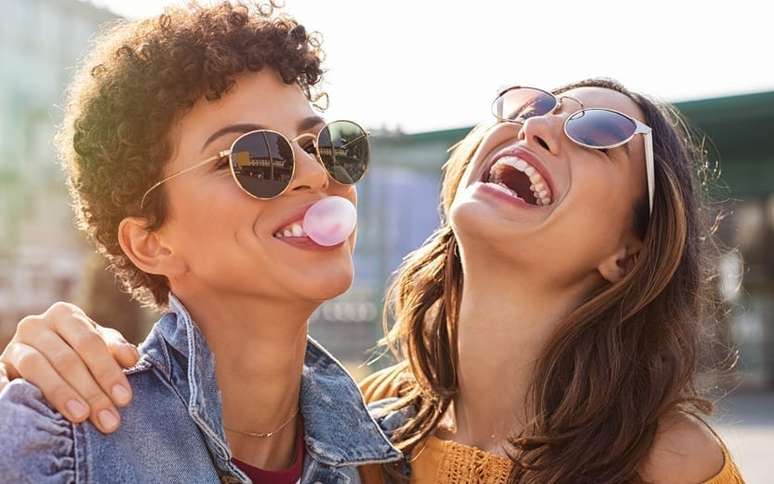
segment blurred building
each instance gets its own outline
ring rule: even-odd
[[[69,206],[62,172],[57,165],[52,141],[56,125],[60,122],[63,93],[78,58],[86,52],[89,39],[101,24],[117,17],[106,11],[79,0],[3,0],[0,18],[0,158],[0,341],[21,315],[41,311],[57,299],[73,299],[81,275],[86,246],[72,228],[72,212]]]
[[[713,141],[708,151],[717,153],[720,163],[722,184],[715,189],[717,199],[727,198],[727,205],[733,209],[728,217],[720,224],[719,237],[728,250],[721,264],[721,290],[732,305],[729,326],[732,342],[739,348],[741,355],[739,367],[746,385],[774,388],[774,135],[774,91],[678,103],[678,107]]]

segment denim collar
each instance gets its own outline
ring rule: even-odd
[[[336,467],[388,462],[399,460],[402,455],[392,444],[369,413],[357,386],[343,366],[313,339],[308,338],[300,392],[300,410],[304,420],[306,449],[309,456],[320,463]],[[156,324],[141,349],[155,366],[159,368],[187,404],[189,414],[201,430],[220,470],[241,473],[231,462],[232,456],[227,444],[223,427],[221,394],[216,381],[215,360],[201,332],[182,303],[170,292],[170,309]]]

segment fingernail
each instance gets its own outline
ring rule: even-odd
[[[70,400],[66,403],[66,407],[71,416],[77,419],[85,417],[89,409],[83,404],[76,400]]]
[[[112,393],[113,397],[117,402],[122,404],[127,403],[130,399],[130,393],[123,385],[117,384],[112,389]]]
[[[106,430],[113,430],[118,424],[118,419],[111,411],[107,410],[101,410],[98,415],[100,422]]]

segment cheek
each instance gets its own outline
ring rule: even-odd
[[[461,188],[470,186],[474,182],[478,181],[474,176],[475,167],[477,166],[477,162],[475,160],[471,160],[466,167],[460,180],[458,187],[458,194]]]
[[[459,182],[457,185],[450,209],[451,211],[455,211],[455,206],[459,205],[461,200],[465,195],[466,189],[479,180],[473,176],[473,174],[475,163],[472,162],[467,165]]]
[[[231,243],[243,237],[243,232],[252,230],[253,223],[262,211],[261,202],[254,200],[240,190],[231,179],[224,176],[216,180],[211,180],[207,189],[190,187],[175,194],[180,203],[175,204],[172,199],[176,222],[180,229],[181,235],[178,239],[178,243],[191,248],[190,253],[200,254],[206,251],[213,254],[213,247]]]
[[[629,200],[628,190],[629,186],[624,173],[611,162],[602,162],[594,160],[583,164],[586,165],[575,170],[572,175],[572,184],[577,194],[576,201],[582,209],[597,215],[610,216],[621,212],[617,209]]]
[[[569,219],[565,230],[568,240],[574,240],[580,246],[585,246],[592,251],[608,252],[612,244],[616,244],[628,223],[631,215],[631,204],[628,183],[621,179],[620,174],[610,170],[589,170],[582,173],[573,174],[573,184],[575,191],[572,201]]]

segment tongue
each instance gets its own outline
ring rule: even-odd
[[[308,209],[303,220],[303,228],[305,233],[316,243],[322,246],[333,246],[341,243],[351,235],[356,225],[357,214],[354,205],[348,200],[342,197],[330,196],[317,202]]]

